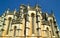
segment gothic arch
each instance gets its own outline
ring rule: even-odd
[[[47,30],[49,31],[49,28],[47,26],[46,29]]]
[[[33,13],[31,13],[31,17],[34,17],[36,15]]]
[[[13,17],[9,17],[8,20],[11,20],[12,18]]]

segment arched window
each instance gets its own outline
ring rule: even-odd
[[[10,33],[9,32],[9,28],[11,23],[12,18],[10,16],[8,19],[9,23],[8,21],[7,33],[6,34]]]
[[[25,22],[24,33],[25,37],[27,35],[29,34],[27,34],[28,30],[26,27],[27,23],[26,25],[27,21],[27,15],[25,13],[24,17],[25,21],[24,24]]]
[[[9,17],[8,20],[11,20],[13,18]]]
[[[26,15],[24,13],[24,21],[25,19],[24,23],[25,25],[24,30],[24,34],[26,37]]]
[[[32,32],[34,35],[34,15],[36,14],[32,13],[31,15],[32,21]]]
[[[14,37],[16,34],[16,30],[17,26],[14,26]]]
[[[52,20],[50,19],[51,24],[52,22]]]
[[[24,35],[27,36],[29,32],[29,25],[28,16],[26,15],[24,15],[25,23]]]

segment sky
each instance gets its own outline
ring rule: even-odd
[[[14,9],[20,10],[19,9],[20,5],[23,4],[28,5],[29,2],[30,6],[34,6],[38,1],[39,6],[41,6],[42,11],[45,12],[51,13],[51,10],[53,10],[57,23],[59,28],[60,28],[60,0],[37,0],[39,1],[35,0],[0,0],[0,15],[1,15],[9,8],[10,11],[14,11]]]

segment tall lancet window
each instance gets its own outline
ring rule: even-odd
[[[32,32],[34,35],[34,13],[31,14],[32,20]]]
[[[18,27],[14,26],[14,37],[16,34],[16,28]]]
[[[40,36],[41,35],[40,31],[41,32],[40,24],[39,23],[41,22],[38,22],[37,25],[37,35]],[[38,38],[39,38],[39,37],[38,36]]]
[[[8,21],[7,33],[5,34],[8,34],[10,25],[11,23],[12,18],[10,16],[8,19],[9,23]]]
[[[49,38],[49,28],[47,26],[46,30],[47,38]]]
[[[24,17],[25,23],[24,21],[25,25],[24,30],[24,34],[26,37],[26,15],[24,15]]]
[[[25,20],[25,24],[24,35],[27,36],[29,32],[29,26],[28,15],[24,15]]]
[[[52,19],[50,19],[50,21],[52,32],[53,37],[54,36],[54,32],[53,29],[54,31],[53,26],[52,22],[53,24]]]

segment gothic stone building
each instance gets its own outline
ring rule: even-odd
[[[4,12],[6,13],[2,13],[4,14],[0,16],[0,38],[59,38],[59,32],[56,21],[55,17],[53,13],[49,14],[47,13],[43,13],[40,6],[38,5],[34,5],[36,6],[32,7],[28,5],[21,4],[18,12],[17,10],[16,12],[16,8],[13,12],[8,10],[6,11]]]

